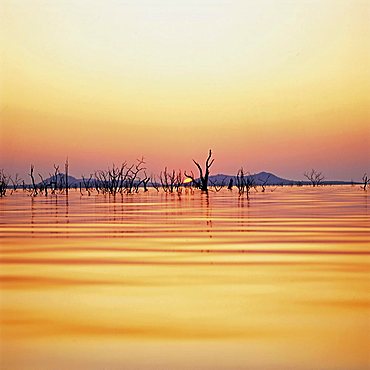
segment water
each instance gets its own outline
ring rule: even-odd
[[[267,189],[265,193],[253,193],[249,201],[225,190],[218,193],[203,194],[167,195],[154,191],[128,196],[83,196],[73,191],[67,196],[32,198],[20,192],[0,200],[1,244],[0,298],[1,322],[1,368],[6,369],[364,369],[370,367],[369,350],[370,329],[369,308],[370,203],[368,194],[358,187],[340,186],[315,188],[303,187]]]

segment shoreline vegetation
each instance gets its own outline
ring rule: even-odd
[[[189,173],[185,171],[165,168],[157,175],[147,175],[144,158],[139,159],[133,164],[123,163],[119,166],[113,165],[105,170],[98,170],[88,176],[82,175],[80,179],[69,175],[69,163],[68,158],[64,165],[64,173],[60,171],[60,166],[54,164],[53,172],[49,172],[49,177],[45,178],[39,173],[35,173],[34,165],[30,165],[29,184],[17,174],[13,177],[0,170],[0,198],[12,193],[20,189],[29,193],[29,196],[67,194],[71,190],[80,191],[81,195],[102,194],[134,194],[140,191],[148,192],[150,187],[158,192],[162,191],[166,193],[175,194],[192,193],[196,190],[206,193],[210,191],[218,192],[225,187],[230,191],[236,189],[239,196],[245,195],[248,200],[252,190],[265,192],[267,187],[272,191],[279,186],[310,186],[315,187],[335,185],[358,185],[366,192],[370,179],[365,172],[361,182],[347,181],[325,180],[323,173],[313,169],[304,173],[305,181],[288,180],[278,177],[271,173],[263,172],[252,174],[241,167],[235,175],[226,175],[220,174],[212,175],[210,170],[215,160],[212,156],[212,151],[210,150],[203,166],[193,158],[193,161],[199,175],[195,175],[193,171]]]

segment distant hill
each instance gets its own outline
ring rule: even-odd
[[[301,181],[289,179],[285,179],[268,172],[263,171],[255,174],[246,174],[243,176],[252,178],[254,183],[258,186],[264,184],[269,186],[270,185],[280,186],[283,185],[310,185],[310,181]],[[216,174],[218,175],[209,175],[209,185],[215,185],[219,186],[223,184],[227,186],[232,178],[234,186],[235,184],[236,176],[234,175]],[[68,183],[70,187],[79,186],[80,183],[83,184],[83,179],[74,177],[69,175],[68,178]],[[343,185],[349,184],[353,183],[349,181],[331,180],[322,181],[324,185]],[[65,174],[61,173],[58,176],[58,183],[65,182]],[[44,179],[46,183],[54,182],[56,177],[52,176]],[[40,184],[42,182],[37,182]],[[358,182],[353,182],[356,184]],[[150,186],[150,183],[147,185]]]
[[[57,173],[59,174],[56,176],[53,175],[49,177],[44,179],[44,182],[48,184],[57,181],[58,184],[63,183],[65,183],[66,178],[65,174],[61,173]],[[78,179],[70,175],[68,177],[68,182],[69,186],[72,186],[79,185],[80,182],[82,182],[82,179]],[[38,184],[42,184],[41,180],[40,182],[39,180]],[[35,175],[35,182],[36,180],[37,179]]]
[[[277,176],[271,173],[263,171],[255,174],[245,174],[244,177],[250,177],[257,186],[262,184],[267,185],[311,185],[310,181],[302,181],[289,179],[285,179]],[[233,179],[235,185],[236,176],[227,175],[221,174],[211,175],[209,178],[210,183],[218,186],[222,184],[228,185],[230,179]],[[353,183],[350,181],[330,180],[327,180],[322,182],[323,185],[345,185]]]
[[[293,185],[299,182],[294,180],[290,180],[279,177],[271,173],[265,172],[261,172],[256,174],[246,174],[243,176],[251,178],[256,185],[262,185],[260,184],[271,185]],[[232,178],[235,186],[235,183],[236,176],[227,175],[221,174],[209,176],[209,180],[211,184],[218,185],[224,184],[227,185]]]

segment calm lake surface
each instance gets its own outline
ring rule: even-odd
[[[0,335],[0,363],[2,369],[344,369],[370,369],[369,270],[370,242],[370,196],[357,186],[318,187],[280,187],[252,194],[250,201],[226,190],[218,193],[202,194],[167,195],[154,190],[130,196],[81,195],[73,190],[68,196],[31,197],[21,192],[0,199],[1,246],[0,297],[1,330]]]

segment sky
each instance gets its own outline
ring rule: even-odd
[[[361,179],[364,172],[370,173],[370,81],[369,62],[370,50],[369,1],[351,0],[274,1],[160,0],[53,1],[37,0],[2,0],[0,7],[1,78],[0,83],[0,168],[11,174],[18,173],[26,179],[30,163],[34,164],[37,172],[47,174],[52,171],[54,163],[62,165],[68,155],[71,174],[79,177],[124,161],[131,162],[144,156],[149,173],[157,173],[165,167],[192,170],[192,158],[203,162],[210,148],[214,151],[215,162],[211,172],[233,174],[241,167],[250,172],[269,171],[286,178],[302,179],[304,172],[312,168],[322,171],[327,179]]]

